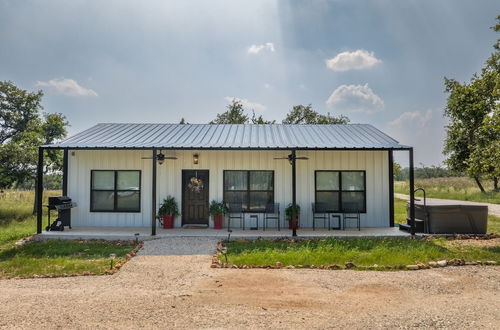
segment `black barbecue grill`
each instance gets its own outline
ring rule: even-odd
[[[68,226],[71,230],[71,209],[77,206],[76,202],[72,202],[71,198],[66,196],[58,196],[54,197],[48,197],[48,204],[44,205],[48,208],[48,225],[45,230],[64,230],[64,226]],[[51,210],[57,210],[58,214],[57,218],[51,226],[50,218]],[[53,225],[60,222],[59,226],[55,226]],[[54,229],[58,227],[60,229]]]

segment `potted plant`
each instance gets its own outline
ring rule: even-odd
[[[163,224],[163,228],[168,229],[169,229],[173,228],[174,220],[175,216],[179,215],[178,206],[176,201],[174,197],[170,196],[168,196],[162,202],[158,211],[158,215],[162,220]]]
[[[293,229],[293,221],[291,221],[292,219],[292,214],[293,206],[291,202],[286,208],[285,211],[285,217],[288,222],[289,228],[289,229]],[[299,228],[299,221],[300,211],[300,207],[297,203],[295,208],[296,222],[296,228]]]
[[[214,200],[210,204],[209,208],[209,212],[212,216],[212,218],[214,222],[214,229],[222,229],[224,216],[227,212],[227,208],[225,204],[222,202],[218,202]]]

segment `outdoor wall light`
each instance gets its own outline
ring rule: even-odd
[[[162,165],[163,164],[165,160],[165,156],[164,154],[160,152],[157,156],[157,160],[159,165]]]
[[[196,154],[193,154],[193,164],[197,165],[199,161],[199,156],[196,152]]]

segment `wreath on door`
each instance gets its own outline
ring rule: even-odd
[[[203,190],[204,186],[204,184],[202,180],[200,178],[196,177],[192,177],[189,181],[188,187],[192,192],[199,193]]]

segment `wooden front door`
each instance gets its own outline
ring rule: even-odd
[[[209,170],[182,170],[182,225],[209,225],[209,214],[208,210],[209,204]]]

